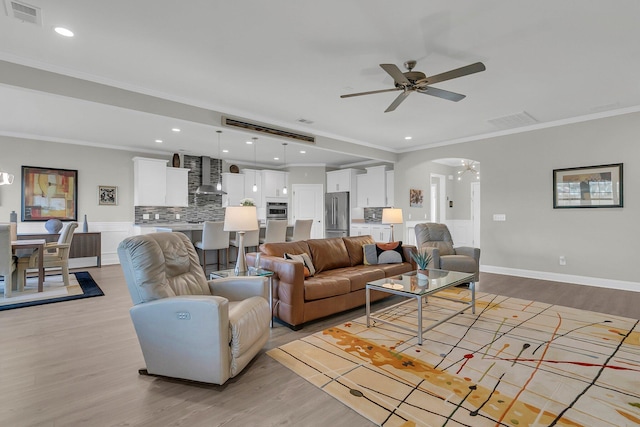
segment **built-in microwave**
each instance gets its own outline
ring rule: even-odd
[[[285,202],[266,202],[266,219],[288,219],[288,204]]]

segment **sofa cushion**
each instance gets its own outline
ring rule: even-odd
[[[344,242],[342,238],[311,239],[306,241],[311,253],[313,263],[317,273],[328,270],[350,266],[350,259]]]
[[[348,278],[336,275],[337,276],[327,275],[319,275],[321,276],[311,277],[304,282],[304,297],[305,301],[315,300],[332,297],[349,293],[351,289],[350,281]]]
[[[351,292],[357,291],[365,288],[367,283],[384,278],[385,276],[384,271],[376,266],[369,266],[362,265],[336,270],[343,272],[344,277],[346,277],[350,280],[351,288]]]
[[[260,251],[266,255],[268,255],[283,258],[285,253],[294,254],[300,254],[305,253],[310,254],[310,250],[308,245],[307,245],[306,241],[296,241],[294,242],[289,242],[267,243],[260,245]]]
[[[368,265],[401,263],[406,261],[405,259],[401,241],[397,242],[367,244],[363,246],[364,260],[364,264]]]
[[[350,260],[350,265],[353,266],[360,265],[364,263],[363,252],[363,246],[366,244],[372,244],[376,242],[369,234],[364,236],[356,236],[342,237],[348,252]]]
[[[411,264],[407,262],[403,263],[395,264],[379,264],[374,267],[383,271],[386,277],[402,274],[414,270]]]

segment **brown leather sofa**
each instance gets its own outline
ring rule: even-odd
[[[403,245],[405,263],[364,265],[363,244],[376,243],[371,236],[354,236],[339,238],[313,239],[301,241],[277,243],[265,243],[260,246],[261,255],[260,266],[275,272],[274,280],[273,303],[274,316],[294,329],[300,329],[304,323],[366,304],[365,303],[365,287],[368,282],[415,270],[416,266],[410,254],[415,250],[415,246]],[[304,253],[309,254],[316,271],[314,275],[305,279],[304,266],[302,262],[285,259],[284,253],[299,255]],[[389,296],[389,294],[372,291],[371,296],[372,302]],[[257,253],[248,253],[247,258],[248,265],[254,264]]]

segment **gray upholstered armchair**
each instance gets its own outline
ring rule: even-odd
[[[130,313],[141,347],[145,361],[147,373],[208,383],[222,384],[242,371],[269,339],[271,315],[268,300],[269,291],[267,279],[262,277],[235,277],[207,281],[200,265],[198,256],[190,240],[183,233],[153,233],[126,238],[119,244],[118,253],[133,303]]]
[[[437,223],[423,223],[415,225],[416,243],[417,249],[427,249],[432,257],[430,268],[469,273],[475,274],[475,281],[479,281],[479,267],[480,249],[471,247],[454,247],[451,235],[446,225]]]

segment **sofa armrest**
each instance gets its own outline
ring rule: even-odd
[[[417,249],[415,245],[402,245],[403,253],[406,261],[410,263],[414,269],[417,269],[417,265],[414,260],[412,256],[412,253],[416,253]]]
[[[268,301],[269,297],[268,278],[260,276],[249,276],[245,277],[230,277],[210,280],[208,282],[212,295],[224,297],[230,301],[240,301],[255,296],[260,296]]]

